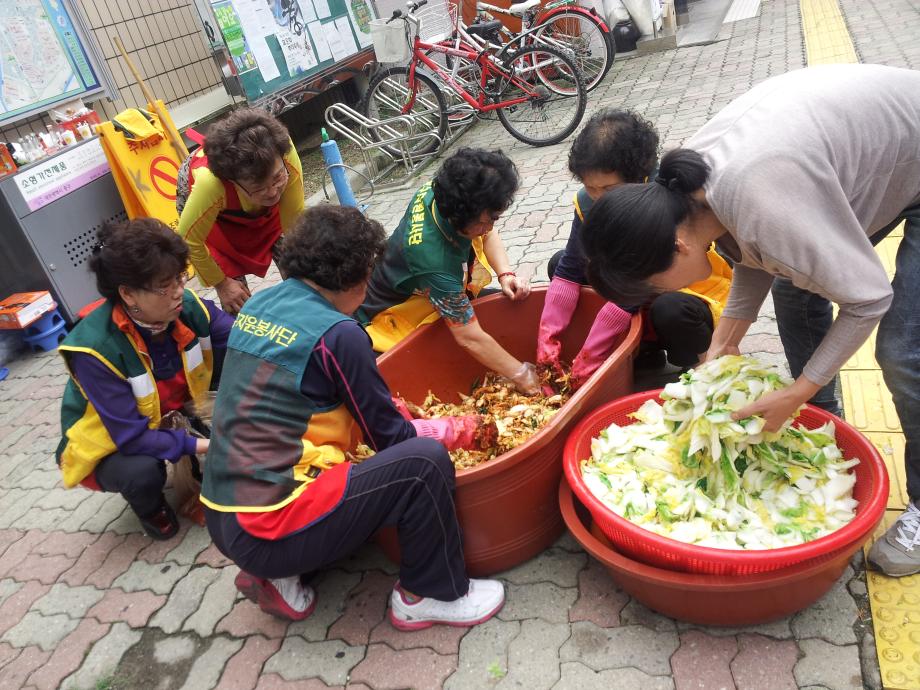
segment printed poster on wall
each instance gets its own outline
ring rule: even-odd
[[[236,12],[229,0],[225,0],[211,5],[222,36],[239,74],[243,73],[257,68],[256,60],[249,46]]]
[[[361,47],[365,48],[371,45],[370,24],[371,20],[377,18],[376,15],[367,0],[346,0],[346,6],[356,36]]]
[[[285,29],[280,29],[276,36],[285,59],[289,74],[294,75],[308,71],[318,64],[307,36],[303,35],[298,36]]]

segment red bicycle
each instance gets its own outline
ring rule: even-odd
[[[462,107],[482,114],[495,111],[504,128],[518,140],[534,146],[543,146],[561,142],[576,129],[583,116],[587,99],[585,86],[579,70],[573,59],[555,47],[541,45],[528,45],[506,55],[495,55],[490,51],[462,42],[452,46],[421,40],[422,19],[414,13],[429,1],[421,0],[408,4],[408,12],[394,11],[390,19],[375,26],[379,31],[397,19],[404,23],[404,31],[395,32],[389,28],[390,38],[374,39],[379,61],[400,62],[408,58],[408,65],[387,68],[373,77],[360,107],[365,116],[380,120],[409,115],[417,130],[434,132],[438,137],[416,138],[417,144],[408,152],[414,156],[428,155],[439,146],[446,132],[451,111],[446,104],[444,91],[454,92],[463,102]],[[439,53],[475,66],[475,82],[453,76],[432,58]],[[399,54],[401,46],[412,49]],[[389,153],[402,155],[395,149]]]

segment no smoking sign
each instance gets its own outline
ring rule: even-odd
[[[176,201],[176,194],[178,170],[178,165],[171,159],[165,156],[158,156],[151,161],[149,172],[151,183],[156,192],[170,201]]]

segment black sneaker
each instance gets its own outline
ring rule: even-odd
[[[151,516],[144,518],[139,518],[141,524],[148,536],[156,540],[167,540],[175,536],[178,531],[179,525],[175,513],[168,503],[164,500],[157,512]]]

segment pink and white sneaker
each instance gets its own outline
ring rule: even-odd
[[[255,603],[266,613],[289,621],[299,621],[308,617],[314,611],[316,604],[315,592],[311,587],[302,585],[298,576],[276,579],[259,578],[242,571],[235,577],[235,585],[242,594]]]
[[[496,614],[502,607],[505,601],[505,594],[503,584],[497,580],[471,579],[467,594],[454,601],[443,601],[431,598],[419,598],[412,602],[397,582],[391,594],[389,618],[393,626],[402,631],[410,631],[424,629],[436,624],[443,624],[458,627],[470,627],[485,622]]]

